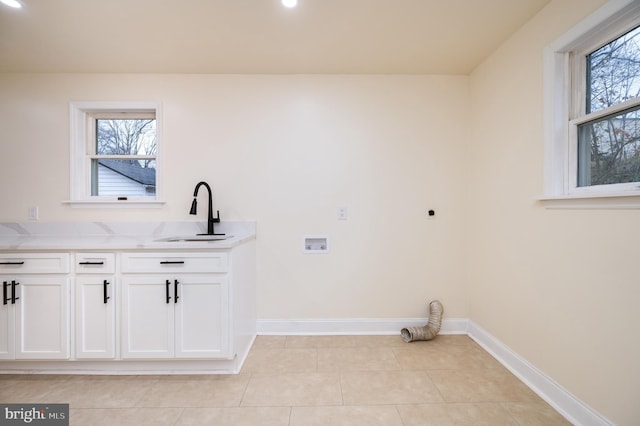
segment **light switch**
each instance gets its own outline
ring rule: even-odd
[[[28,207],[28,220],[37,221],[38,219],[38,206]]]

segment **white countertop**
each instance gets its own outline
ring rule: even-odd
[[[199,222],[113,223],[98,222],[84,223],[0,223],[0,251],[72,250],[134,250],[147,249],[151,250],[220,249],[229,249],[256,237],[256,222],[226,222],[215,224],[215,233],[225,233],[230,238],[214,241],[161,241],[168,239],[188,238],[205,232],[205,223]]]

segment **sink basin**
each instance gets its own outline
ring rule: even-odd
[[[189,236],[183,236],[169,237],[156,240],[154,242],[203,242],[218,241],[227,239],[233,237],[230,235],[193,235]]]

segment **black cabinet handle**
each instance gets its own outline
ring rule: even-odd
[[[186,262],[182,261],[161,261],[160,264],[163,265],[179,264],[183,264]]]
[[[79,265],[104,265],[104,261],[96,261],[94,262],[90,261],[82,261],[84,262],[79,262]]]
[[[0,262],[0,265],[22,265],[26,262],[22,261],[2,261],[4,262]]]
[[[174,280],[174,304],[178,302],[179,297],[178,292],[178,286],[179,282],[176,278],[176,280]]]
[[[106,280],[104,280],[103,283],[103,303],[106,304],[107,304],[107,302],[110,298],[108,295],[107,287],[110,283]]]
[[[15,304],[15,301],[19,299],[19,297],[16,297],[16,291],[15,287],[20,284],[12,280],[11,284],[10,284],[6,281],[3,282],[3,303],[4,305],[8,304],[9,300],[8,293],[8,286],[11,285],[11,304]]]
[[[169,304],[170,302],[171,297],[170,294],[170,281],[168,280],[166,280],[166,303]]]
[[[16,292],[16,288],[15,287],[20,284],[12,280],[12,284],[11,282],[12,288],[12,294],[11,303],[14,304],[16,303],[14,302],[20,298],[15,296]]]

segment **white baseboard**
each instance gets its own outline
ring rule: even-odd
[[[610,426],[614,424],[600,415],[493,336],[471,320],[463,318],[447,318],[442,321],[441,334],[461,334],[468,335],[524,383],[574,425],[591,426]],[[373,319],[257,319],[257,335],[390,335],[399,334],[402,328],[410,326],[423,326],[427,323],[427,318]]]
[[[535,367],[481,327],[470,320],[468,335],[537,394],[548,403],[574,425],[595,426],[610,426],[614,424],[600,415]]]
[[[389,335],[400,334],[400,329],[411,326],[424,326],[427,322],[427,318],[381,319],[365,319],[257,319],[257,335],[264,335]],[[467,334],[468,319],[443,319],[440,334]]]

